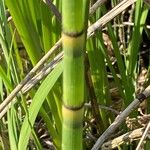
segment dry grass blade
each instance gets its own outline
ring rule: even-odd
[[[144,1],[150,8],[150,0],[144,0]]]
[[[104,110],[110,111],[115,114],[118,115],[120,114],[120,112],[110,107],[109,107],[102,105],[98,105],[99,109],[106,109]],[[92,105],[88,103],[85,103],[84,107],[85,105],[85,108],[92,108]]]
[[[63,53],[62,51],[61,53],[60,53],[55,57],[53,61],[52,61],[48,64],[42,69],[41,70],[38,74],[37,74],[28,82],[26,84],[22,89],[22,92],[23,94],[29,91],[34,85],[40,81],[52,71],[60,61],[61,59],[62,61]]]
[[[137,150],[141,150],[141,147],[143,142],[146,138],[147,135],[150,128],[150,121],[147,125],[145,130],[140,140],[136,149]]]
[[[132,22],[122,22],[122,24],[117,24],[112,27],[119,27],[130,26],[134,26],[134,23]],[[150,29],[150,25],[146,25],[144,24],[142,25],[148,29]]]
[[[40,70],[41,66],[46,62],[54,51],[58,49],[61,45],[61,38],[48,52],[36,65],[27,75],[20,83],[21,84],[18,84],[10,94],[0,105],[0,113],[2,113],[0,116],[3,117],[3,116],[6,112],[6,110],[4,114],[4,111],[2,114],[3,109],[7,110],[5,108],[13,99],[18,93],[25,85],[28,81],[32,79],[35,73],[39,70]],[[100,19],[95,23],[88,28],[88,34],[87,32],[88,38],[92,36],[97,29],[102,27],[112,19],[117,16],[117,15],[123,11],[128,7],[133,4],[136,0],[132,0],[128,1],[129,0],[124,0],[115,7],[109,12],[106,14]],[[119,8],[119,12],[118,10]]]
[[[142,135],[144,131],[144,128],[138,128],[140,129],[136,129],[127,133],[124,134],[110,141],[106,142],[102,145],[101,150],[109,150],[117,148],[118,146],[127,142],[138,140],[140,138],[141,138]]]
[[[51,49],[37,64],[27,75],[24,80],[21,81],[20,84],[18,84],[8,97],[0,104],[0,113],[4,110],[2,109],[6,109],[5,108],[12,100],[18,93],[23,87],[34,75],[43,65],[52,54],[54,51],[58,49],[61,45],[61,40],[59,40]]]
[[[49,6],[53,13],[56,17],[59,22],[61,22],[61,15],[58,11],[56,7],[52,2],[51,0],[43,0],[43,2],[47,4]]]
[[[115,120],[107,129],[99,138],[93,147],[92,150],[97,150],[101,147],[105,140],[109,138],[109,136],[113,134],[114,132],[120,125],[131,112],[144,100],[150,96],[150,84],[143,92],[138,95],[138,98],[135,99],[122,113],[118,116],[117,116]]]
[[[135,0],[124,0],[122,1],[111,10],[106,14],[102,17],[96,22],[88,28],[88,36],[92,36],[95,30],[98,30],[96,29],[100,28],[106,24],[111,20],[114,18],[128,7],[134,3],[135,2],[137,1]]]
[[[96,9],[101,6],[101,5],[107,1],[108,0],[97,0],[95,4],[90,8],[89,14],[91,15],[96,11],[94,10],[98,10]]]

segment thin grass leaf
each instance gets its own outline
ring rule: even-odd
[[[41,56],[41,49],[42,49],[40,44],[40,40],[38,34],[38,33],[34,24],[34,22],[32,16],[32,11],[34,11],[35,10],[31,10],[29,6],[30,1],[26,1],[22,0],[18,1],[16,0],[12,1],[10,0],[6,0],[6,3],[9,9],[16,27],[25,46],[29,56],[33,64],[35,65],[38,61]]]
[[[51,135],[52,138],[55,146],[59,149],[61,149],[61,135],[59,135],[54,127],[53,122],[50,118],[48,114],[42,106],[40,110],[40,115],[41,115],[44,121],[45,122],[50,135]]]
[[[134,29],[131,41],[130,42],[128,48],[128,53],[126,63],[128,78],[128,80],[130,84],[135,89],[136,86],[134,85],[136,84],[135,81],[137,64],[137,60],[139,52],[139,49],[141,41],[141,37],[143,30],[143,23],[144,25],[147,17],[148,11],[149,10],[145,7],[142,7],[142,1],[140,0],[138,1],[137,1],[136,5],[135,16]]]
[[[7,114],[9,115],[7,115],[8,119],[8,128],[9,134],[10,148],[13,149],[17,149],[18,139],[17,131],[16,120],[16,111],[14,107],[12,107],[11,110],[9,110]]]
[[[33,140],[34,140],[36,148],[39,150],[42,150],[42,146],[39,139],[38,138],[38,137],[35,132],[33,128],[31,131]]]
[[[101,70],[104,70],[104,57],[105,56],[101,55],[101,51],[99,51],[96,43],[97,42],[96,38],[92,38],[94,39],[89,39],[88,41],[87,48],[88,54],[90,65],[90,70],[93,83],[95,92],[97,99],[96,99],[98,103],[103,104],[101,105],[105,105],[106,104],[104,92],[103,89],[104,91],[104,82],[103,78],[104,76],[104,72]],[[103,111],[100,111],[100,115],[102,116],[99,116],[101,121],[100,121],[99,125],[101,122],[101,131],[102,131],[107,127],[107,123],[109,122],[104,122],[105,119],[106,121],[106,117],[104,113],[103,115]]]
[[[20,134],[18,146],[18,150],[25,150],[27,146],[29,139],[31,131],[31,125],[32,127],[34,123],[38,113],[46,97],[53,86],[62,72],[62,63],[59,63],[56,68],[50,73],[42,83],[38,90],[37,91],[34,97],[31,105],[28,111],[28,113],[25,118],[21,129]]]
[[[1,78],[3,81],[5,85],[8,89],[12,90],[12,87],[11,82],[7,76],[7,75],[3,68],[0,66],[0,74]]]
[[[58,131],[58,134],[61,134],[62,124],[61,119],[58,113],[58,111],[59,107],[57,107],[56,102],[57,99],[54,98],[53,93],[54,91],[53,90],[50,92],[53,92],[49,94],[47,98],[47,102],[49,106],[49,111],[50,109],[53,116],[54,120],[56,123],[56,127]],[[61,97],[61,95],[59,98],[60,101]]]

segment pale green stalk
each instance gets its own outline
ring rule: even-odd
[[[86,24],[85,19],[85,11],[86,2],[83,0],[84,1],[78,0],[63,0],[62,3],[62,35],[64,55],[64,62],[63,83],[63,106],[62,110],[63,120],[62,141],[62,149],[65,150],[81,150],[82,148],[82,126],[83,115],[84,93],[84,53],[83,51],[85,43],[85,30],[84,28]]]

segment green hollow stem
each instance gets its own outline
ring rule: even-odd
[[[64,53],[64,57],[63,84],[63,106],[62,111],[63,119],[62,140],[62,150],[74,150],[76,149],[81,150],[82,148],[82,126],[83,116],[84,108],[83,110],[84,98],[84,52],[83,50],[85,46],[85,10],[85,6],[86,1],[84,0],[71,0],[73,1],[67,0],[63,0],[62,3],[62,41]]]

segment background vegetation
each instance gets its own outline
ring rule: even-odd
[[[62,101],[63,89],[62,74],[64,67],[62,60],[63,56],[63,51],[61,45],[62,0],[42,0],[0,0],[0,104],[0,136],[0,149],[7,149],[17,150],[28,149],[61,149],[62,137]],[[82,141],[83,145],[83,149],[91,149],[99,136],[103,133],[114,120],[117,115],[131,103],[138,93],[142,92],[149,84],[150,39],[149,22],[149,10],[148,5],[141,0],[134,2],[125,9],[121,6],[116,8],[115,12],[121,9],[121,13],[117,16],[113,16],[114,12],[110,13],[111,10],[121,2],[121,0],[101,1],[90,0],[89,5],[89,16],[86,8],[85,25],[88,24],[86,47],[84,50],[85,55],[84,62],[85,67],[84,98],[85,103],[83,121],[83,136]],[[146,125],[149,119],[149,102],[147,101],[140,105],[140,107],[132,113],[114,134],[107,140],[109,141],[130,131],[134,131]],[[139,137],[132,137],[114,147],[118,149],[135,149],[138,143]],[[148,149],[150,143],[148,140],[143,145],[145,149]],[[14,95],[9,97],[7,96],[15,89]],[[93,10],[95,2],[97,7]],[[80,72],[75,72],[77,76]],[[122,1],[129,3],[126,0]],[[81,16],[78,16],[79,21]],[[111,149],[108,144],[108,149]],[[98,26],[95,22],[99,23]]]

